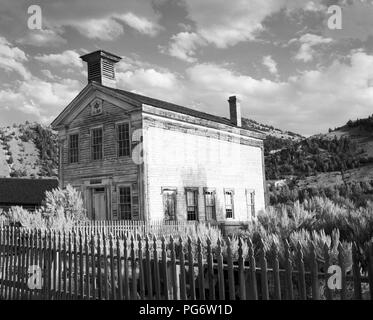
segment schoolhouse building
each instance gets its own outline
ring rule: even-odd
[[[115,65],[121,58],[102,49],[80,57],[88,64],[88,84],[52,123],[52,128],[58,131],[60,156],[59,179],[61,188],[70,184],[81,191],[90,218],[96,220],[160,220],[230,222],[250,221],[258,211],[265,208],[265,182],[263,140],[266,136],[261,132],[242,127],[240,105],[235,96],[229,97],[227,105],[231,118],[224,118],[117,88],[115,82]]]

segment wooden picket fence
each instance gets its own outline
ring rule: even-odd
[[[294,249],[284,242],[284,260],[275,244],[268,249],[260,239],[259,246],[255,247],[250,239],[246,241],[239,239],[218,240],[165,237],[133,236],[127,237],[124,231],[116,237],[102,233],[42,231],[38,230],[23,230],[12,227],[1,227],[0,232],[0,299],[103,299],[107,300],[136,299],[226,300],[269,299],[319,299],[325,296],[326,299],[349,299],[351,291],[354,299],[363,299],[363,286],[369,287],[369,297],[373,300],[373,247],[371,243],[366,252],[368,264],[367,276],[361,273],[361,265],[354,245],[352,275],[345,272],[344,253],[340,244],[338,256],[342,270],[342,288],[336,292],[329,290],[326,286],[323,294],[321,289],[330,276],[327,272],[330,262],[330,252],[326,245],[323,254],[323,266],[319,265],[320,258],[312,246],[309,256],[305,256],[301,245]]]
[[[193,231],[196,231],[201,222],[193,221],[172,221],[156,220],[150,221],[118,220],[108,220],[94,221],[90,220],[85,222],[80,222],[79,225],[73,228],[76,233],[83,232],[81,233],[96,234],[102,233],[111,234],[115,237],[124,233],[128,234],[132,233],[137,239],[137,235],[154,235],[158,237],[164,236],[167,237],[173,236],[175,237],[181,234],[187,234]],[[218,228],[218,226],[207,222],[205,224],[209,228]]]

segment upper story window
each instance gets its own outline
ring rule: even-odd
[[[103,129],[101,128],[94,128],[96,129],[92,129],[91,135],[92,137],[92,141],[91,145],[92,149],[92,159],[95,160],[99,160],[103,158]]]
[[[224,190],[225,202],[226,219],[234,218],[234,200],[233,202],[234,191],[230,189],[226,189]]]
[[[91,115],[96,115],[101,114],[103,110],[102,102],[103,101],[99,99],[95,99],[91,104]]]
[[[247,189],[246,191],[247,203],[248,215],[252,217],[255,217],[255,191],[251,189]]]
[[[117,134],[118,152],[118,156],[121,157],[126,156],[130,156],[130,128],[129,123],[121,123],[117,125]]]
[[[72,134],[70,135],[69,136],[69,163],[77,163],[79,160],[79,135],[77,134]]]
[[[198,189],[196,188],[186,188],[186,195],[187,215],[187,220],[192,221],[198,220]]]
[[[119,187],[119,204],[118,202],[119,210],[119,216],[121,220],[130,220],[132,219],[132,215],[131,194],[131,188],[129,187]]]

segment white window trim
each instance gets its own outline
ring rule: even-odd
[[[224,216],[226,220],[234,220],[235,218],[235,212],[234,199],[235,191],[234,193],[234,188],[224,188]],[[232,218],[227,218],[226,209],[226,205],[227,205],[225,196],[226,194],[226,192],[231,192],[232,202]]]
[[[215,221],[218,221],[217,220],[216,203],[216,188],[204,187],[203,190],[204,205],[205,215],[205,220],[208,221],[214,221],[214,220],[207,220],[206,217],[207,216],[206,213],[207,213],[206,208],[206,193],[209,192],[213,193],[214,195],[214,201],[215,213],[214,211],[215,216]]]
[[[255,200],[256,196],[255,189],[249,188],[248,188],[244,191],[246,191],[246,202],[247,212],[248,218],[256,218],[256,210],[255,205],[256,207]],[[252,213],[251,206],[252,206],[251,201],[251,196],[252,192],[254,195],[254,214]]]
[[[134,221],[133,211],[133,207],[132,186],[131,184],[117,184],[115,188],[116,188],[117,196],[117,220],[122,220],[120,216],[120,208],[119,210],[120,202],[120,188],[123,187],[130,188],[130,192],[131,210],[131,218],[130,220],[122,219],[125,221]]]
[[[100,125],[92,127],[88,130],[90,130],[90,146],[89,144],[90,150],[90,160],[95,162],[98,161],[103,161],[105,157],[104,146],[105,143],[104,138],[104,125]],[[93,131],[93,130],[98,129],[102,128],[102,159],[93,159],[92,147]]]
[[[115,122],[115,147],[117,160],[118,159],[130,158],[132,155],[132,137],[131,133],[132,133],[131,121],[129,120],[120,120],[122,121]],[[118,136],[118,126],[126,123],[130,124],[129,125],[129,155],[127,156],[119,156],[119,150],[118,141],[119,143]]]

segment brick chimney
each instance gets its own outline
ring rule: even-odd
[[[239,127],[241,127],[242,126],[241,111],[240,103],[236,96],[230,96],[228,101],[229,103],[230,113],[230,117],[231,123]]]
[[[94,81],[105,86],[116,87],[115,72],[114,64],[120,61],[122,59],[115,55],[108,52],[101,50],[99,50],[94,52],[84,55],[80,57],[83,61],[87,62],[88,70],[88,82]]]

